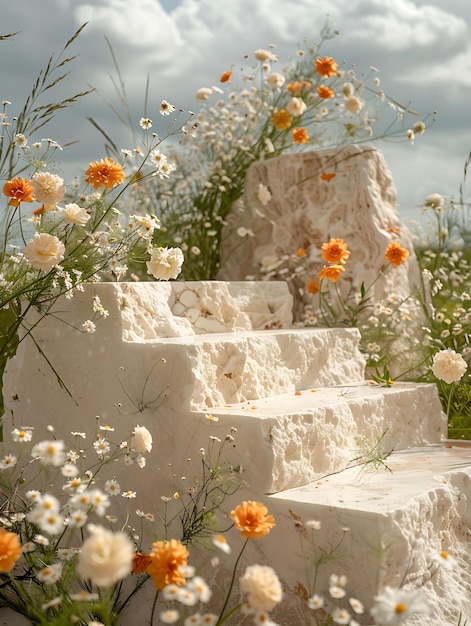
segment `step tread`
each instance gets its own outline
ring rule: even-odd
[[[445,485],[451,482],[453,473],[466,473],[471,479],[471,442],[448,440],[441,443],[395,451],[384,461],[386,465],[378,470],[364,466],[351,467],[342,471],[326,476],[306,485],[290,489],[271,495],[271,499],[312,505],[375,514],[379,514],[402,508],[412,499],[437,488],[441,482]]]

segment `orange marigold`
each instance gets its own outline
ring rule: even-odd
[[[91,162],[85,173],[86,176],[85,181],[93,185],[94,188],[97,189],[103,186],[108,189],[110,189],[122,183],[125,178],[124,170],[120,164],[113,162],[115,161],[109,157],[107,157],[101,161]]]
[[[318,277],[322,280],[326,278],[332,282],[337,282],[341,276],[341,272],[345,271],[345,268],[341,265],[336,264],[329,266],[324,266],[322,270],[321,270]]]
[[[17,177],[7,182],[3,185],[3,194],[10,198],[8,205],[10,206],[17,207],[22,202],[31,202],[35,200],[33,187],[29,180],[21,177]]]
[[[19,537],[16,533],[7,531],[2,527],[0,527],[0,572],[10,572],[19,558],[22,552]]]
[[[350,255],[350,251],[348,249],[348,244],[344,242],[344,240],[340,238],[331,238],[328,243],[323,243],[321,247],[321,255],[323,260],[329,263],[340,264],[338,263],[344,264]]]
[[[396,267],[400,265],[406,261],[409,255],[409,251],[401,246],[398,242],[394,241],[387,246],[385,253],[385,259],[392,265]]]
[[[307,143],[309,139],[309,135],[307,129],[303,127],[299,127],[292,130],[292,138],[295,143],[301,144],[305,144]]]
[[[325,57],[321,58],[317,58],[315,64],[315,68],[318,74],[324,77],[331,77],[337,73],[338,65],[332,57]]]
[[[318,96],[323,99],[326,99],[331,98],[335,96],[335,93],[330,88],[325,85],[320,85],[317,89]]]
[[[275,518],[271,515],[267,515],[268,509],[262,503],[255,501],[244,501],[229,513],[237,528],[242,531],[241,536],[247,538],[259,538],[268,534],[275,525]]]
[[[296,255],[297,257],[301,257],[306,255],[307,253],[306,249],[302,247],[301,247],[297,249]]]
[[[220,82],[223,83],[228,82],[230,79],[232,75],[232,72],[230,71],[224,71],[221,76],[220,78]]]
[[[272,117],[272,121],[275,127],[279,130],[287,130],[290,128],[292,121],[292,117],[285,109],[281,109],[274,113]]]
[[[314,294],[318,293],[320,285],[318,281],[314,279],[310,279],[308,282],[308,287],[307,285],[308,292],[314,295]]]
[[[152,560],[149,554],[141,552],[135,552],[132,563],[132,574],[136,574],[135,575],[146,572],[148,566],[151,564]]]
[[[287,85],[287,89],[294,95],[292,96],[298,97],[300,96],[303,90],[309,90],[312,86],[311,82],[305,81],[295,81]]]
[[[152,578],[156,587],[161,590],[169,584],[184,585],[186,581],[185,577],[180,573],[180,568],[185,567],[187,564],[189,553],[186,547],[178,540],[173,539],[167,542],[161,541],[155,542],[149,555],[151,562],[147,567],[146,571]]]

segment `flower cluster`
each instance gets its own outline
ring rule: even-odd
[[[148,192],[153,211],[165,221],[164,241],[168,246],[181,245],[188,259],[182,274],[187,279],[210,279],[216,277],[220,259],[222,230],[230,213],[235,210],[244,190],[246,173],[252,162],[311,147],[323,147],[376,140],[385,137],[407,141],[425,130],[425,122],[417,122],[407,129],[410,111],[388,98],[381,89],[377,70],[372,68],[367,76],[357,77],[353,69],[322,53],[323,46],[335,36],[334,28],[329,23],[322,32],[319,43],[299,50],[287,61],[281,60],[273,48],[255,50],[253,64],[242,68],[239,78],[234,71],[222,71],[220,86],[204,87],[196,91],[196,100],[203,104],[200,111],[186,128],[175,156],[178,168],[175,176],[157,189]]]

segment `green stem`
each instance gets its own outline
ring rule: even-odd
[[[224,623],[229,616],[235,611],[231,610],[225,617],[224,612],[226,608],[230,598],[234,584],[238,564],[244,551],[246,547],[248,542],[248,538],[246,538],[243,546],[235,562],[232,574],[230,585],[222,608],[217,621],[216,626],[219,626]]]
[[[159,589],[157,589],[156,592],[153,602],[152,607],[150,618],[150,622],[149,620],[150,626],[152,626],[153,625],[154,617],[157,601],[159,594]]]

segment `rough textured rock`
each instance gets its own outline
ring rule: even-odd
[[[296,304],[296,317],[300,316],[302,307],[313,302],[313,296],[306,291],[307,279],[316,277],[324,263],[320,255],[320,246],[331,237],[342,238],[348,243],[351,253],[346,266],[347,270],[337,285],[344,297],[351,291],[358,293],[363,282],[367,288],[375,281],[381,268],[385,266],[384,253],[388,244],[395,238],[411,253],[408,262],[385,273],[372,289],[373,300],[389,307],[392,296],[398,303],[409,297],[420,283],[420,272],[414,253],[411,233],[400,222],[396,207],[397,193],[391,174],[381,152],[373,147],[353,145],[285,155],[252,164],[247,173],[245,190],[242,200],[230,216],[223,239],[221,267],[218,275],[221,280],[241,280],[249,276],[259,280],[264,278],[263,267],[267,258],[278,259],[295,255],[298,249],[303,248],[309,250],[309,274],[301,274],[302,280],[294,279],[292,283]],[[258,200],[257,192],[261,183],[271,191],[271,199],[265,207]],[[237,231],[242,227],[254,235],[241,237]],[[323,173],[336,174],[329,180],[320,179]],[[301,295],[297,288],[304,285],[304,291]]]
[[[373,448],[384,433],[375,454],[437,442],[445,437],[446,425],[435,386],[406,384],[386,389],[367,384],[363,378],[364,362],[358,347],[360,334],[354,329],[307,329],[279,328],[258,331],[253,328],[289,325],[287,303],[292,301],[285,283],[244,284],[206,283],[159,284],[93,284],[72,300],[57,302],[56,315],[42,319],[35,329],[35,339],[68,389],[59,386],[49,366],[28,337],[20,344],[17,355],[8,364],[4,380],[6,414],[4,431],[27,424],[35,426],[35,440],[49,437],[48,424],[65,439],[72,430],[84,431],[90,448],[99,424],[111,425],[116,442],[129,437],[136,424],[148,427],[155,442],[145,468],[116,462],[112,471],[123,489],[137,491],[128,522],[135,528],[142,528],[135,509],[159,515],[163,506],[161,496],[168,498],[188,485],[187,476],[199,475],[202,447],[206,455],[236,429],[235,439],[224,454],[228,461],[241,469],[246,485],[224,504],[228,510],[243,499],[264,500],[279,520],[271,541],[266,538],[247,554],[249,562],[266,562],[275,566],[287,587],[304,574],[305,564],[297,552],[298,539],[289,509],[309,520],[318,515],[328,531],[339,524],[351,526],[356,543],[347,554],[352,560],[352,595],[372,598],[383,580],[397,581],[404,572],[406,553],[414,560],[425,541],[435,550],[440,539],[460,557],[460,593],[470,585],[461,565],[466,558],[470,469],[461,448],[453,459],[437,454],[445,448],[430,448],[425,479],[420,455],[391,456],[395,482],[389,484],[389,473],[359,475],[357,469],[341,471],[359,455],[358,448]],[[80,324],[91,315],[93,296],[98,294],[110,316],[98,322],[95,334],[84,333]],[[147,620],[154,593],[151,588],[123,622],[124,626]],[[306,620],[296,594],[290,594],[284,604],[280,623],[293,623],[290,616],[299,614],[299,624]],[[457,603],[432,586],[429,595],[442,616]],[[398,545],[398,553],[380,559],[368,550],[389,537]],[[115,498],[113,513],[124,517],[127,504],[122,498]],[[428,574],[423,561],[412,562],[418,580]],[[144,545],[150,544],[155,528],[144,528]],[[226,332],[210,332],[212,327],[199,324],[204,320],[214,321],[214,329],[224,327]],[[453,488],[445,488],[442,480],[431,480],[443,474]],[[321,488],[325,501],[313,499]],[[336,537],[326,532],[325,545]],[[220,419],[208,421],[207,412]]]

